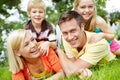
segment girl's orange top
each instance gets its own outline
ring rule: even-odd
[[[55,52],[51,47],[49,50],[48,56],[44,55],[45,56],[40,56],[40,58],[42,61],[44,65],[46,74],[52,73],[56,73],[57,72],[62,68],[59,60]],[[15,74],[12,74],[12,80],[31,80],[31,75],[29,70],[26,64],[24,68],[24,69],[19,72]]]

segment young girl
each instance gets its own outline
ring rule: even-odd
[[[74,4],[73,4],[75,12],[76,11],[84,18],[85,22],[85,30],[89,31],[93,31],[97,33],[100,33],[98,34],[91,39],[96,42],[102,39],[102,38],[106,38],[104,39],[108,40],[109,44],[110,44],[110,48],[113,53],[117,55],[120,55],[120,44],[117,43],[114,39],[114,34],[113,32],[102,17],[96,15],[96,11],[95,0],[74,0]]]
[[[27,13],[30,19],[26,24],[25,22],[24,29],[29,30],[31,30],[33,37],[38,41],[36,42],[41,41],[45,41],[44,44],[40,45],[41,51],[42,52],[48,52],[49,46],[53,47],[55,50],[56,46],[56,42],[55,42],[56,40],[54,32],[52,25],[45,20],[46,11],[46,7],[44,2],[41,0],[30,0],[28,3],[27,9]]]
[[[49,52],[48,56],[44,55],[42,55],[39,53],[39,49],[38,46],[44,44],[44,42],[41,42],[37,43],[35,39],[31,36],[30,31],[21,29],[17,30],[16,30],[11,33],[8,38],[7,41],[8,58],[9,62],[10,70],[12,73],[12,80],[36,80],[40,79],[39,80],[43,78],[44,79],[47,77],[49,78],[46,79],[47,80],[57,80],[62,77],[64,76],[64,74],[60,64],[60,62],[53,49],[51,48],[50,47],[48,54]],[[48,76],[52,75],[50,74],[55,74],[50,77],[49,77]]]

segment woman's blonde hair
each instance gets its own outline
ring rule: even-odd
[[[85,24],[85,30],[90,31],[94,31],[94,28],[96,24],[96,14],[97,12],[95,4],[95,0],[93,0],[95,9],[95,11],[92,18]],[[78,8],[79,4],[81,0],[74,0],[73,7],[74,10],[76,11]]]
[[[7,44],[8,58],[10,69],[10,70],[12,73],[16,73],[23,69],[24,65],[23,67],[23,63],[21,57],[16,55],[15,52],[16,51],[18,51],[21,46],[21,44],[23,41],[25,37],[27,30],[21,29],[17,29],[19,30],[14,30],[14,31],[10,33],[7,39]]]
[[[29,0],[27,7],[27,13],[29,13],[30,12],[32,8],[40,8],[44,9],[45,13],[46,11],[46,6],[44,2],[42,1],[44,0]]]

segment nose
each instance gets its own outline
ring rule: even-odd
[[[41,13],[37,12],[36,15],[39,16],[40,14]]]
[[[36,44],[35,42],[30,42],[30,47],[33,48],[37,45]]]
[[[73,39],[73,35],[69,33],[67,36],[67,40],[70,41]]]
[[[89,12],[89,8],[85,8],[85,11],[88,12]]]

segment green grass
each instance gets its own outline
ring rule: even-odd
[[[101,66],[96,66],[91,68],[91,69],[93,73],[92,77],[90,78],[85,79],[81,79],[81,80],[120,80],[120,57],[118,58],[116,58],[118,59],[107,64],[105,64]],[[11,74],[8,69],[7,67],[1,68],[0,66],[0,80],[11,80]],[[80,80],[80,79],[79,79],[80,78],[75,75],[70,76],[72,77],[61,79],[64,80]]]
[[[8,69],[8,67],[0,67],[0,80],[11,80],[11,74]]]

